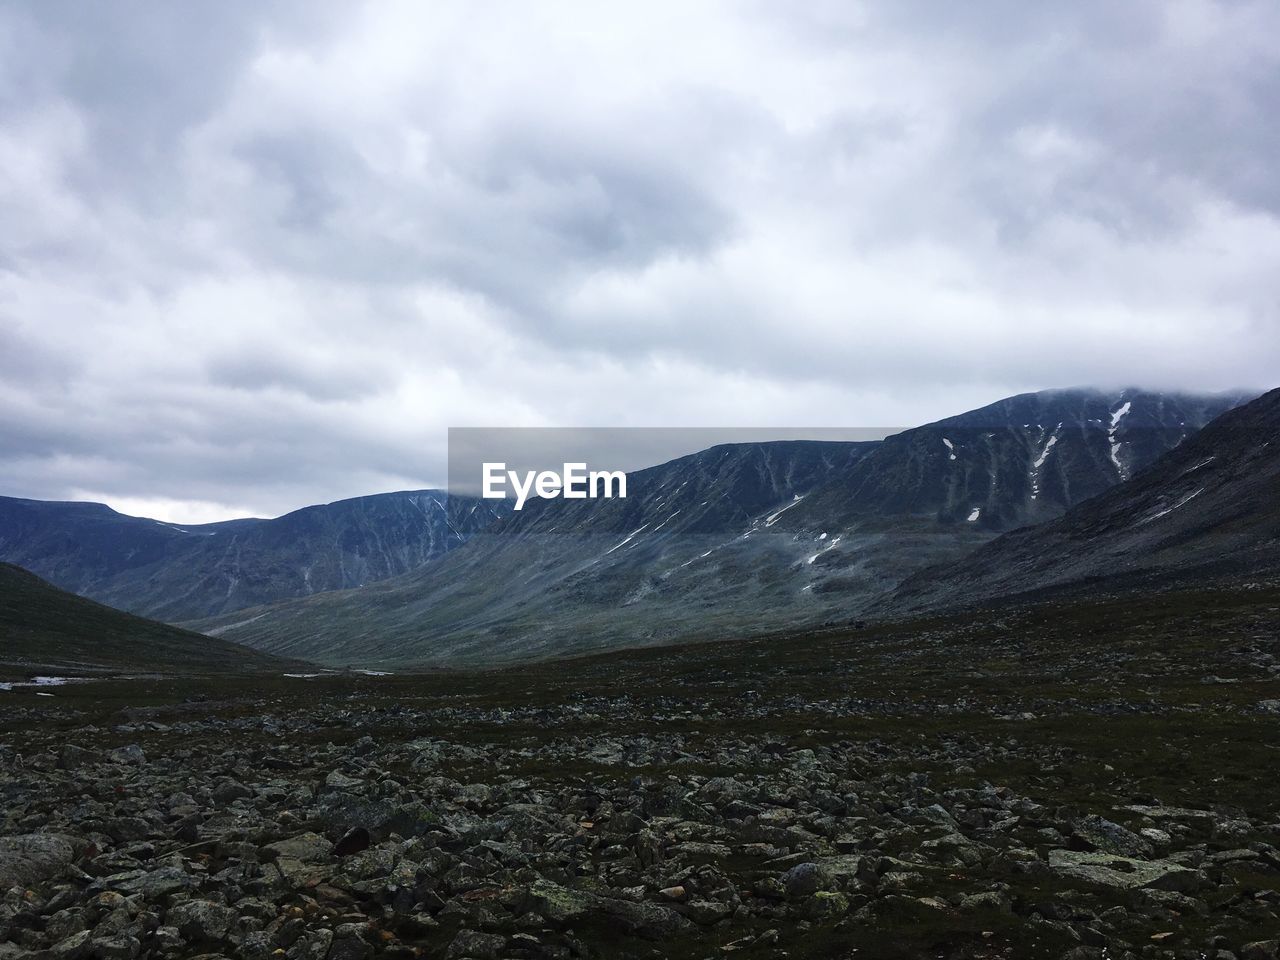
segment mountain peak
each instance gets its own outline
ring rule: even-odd
[[[1280,469],[1280,390],[1274,390],[1229,411],[1134,475],[1129,481],[1075,507],[1055,522],[1011,532],[956,564],[923,572],[904,583],[884,605],[884,609],[914,609],[975,602],[985,599],[1080,587],[1087,583],[1118,583],[1126,578],[1149,580],[1210,579],[1217,573],[1280,570]]]

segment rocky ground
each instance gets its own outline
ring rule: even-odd
[[[931,957],[1188,958],[1263,960],[1280,956],[1280,590],[1264,589],[1031,610],[619,655],[504,672],[373,677],[120,679],[0,691],[0,957],[485,958]]]

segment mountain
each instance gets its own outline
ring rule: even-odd
[[[18,567],[0,562],[0,672],[34,668],[86,670],[103,668],[195,672],[219,672],[287,669],[290,663],[234,644],[127,614],[59,589]]]
[[[873,443],[785,442],[721,446],[630,474],[627,500],[533,501],[447,556],[412,573],[373,585],[196,622],[198,627],[270,651],[338,664],[469,663],[525,659],[850,619],[905,578],[927,566],[966,555],[1009,528],[1058,516],[1068,507],[1117,483],[1242,399],[1129,392],[1061,391],[1024,395]]]
[[[1280,575],[1280,390],[1274,390],[1223,415],[1187,441],[1136,474],[1126,483],[1083,503],[1053,522],[1008,533],[959,563],[923,571],[902,584],[884,604],[885,609],[900,611],[956,606],[1001,597],[1099,589],[1113,587],[1213,580],[1225,576],[1239,580]]]
[[[839,544],[823,552],[812,590],[842,595],[857,609],[878,589],[887,589],[922,567],[964,555],[1002,532],[1056,518],[1070,507],[1115,486],[1247,398],[1239,393],[1213,396],[1159,393],[1130,389],[1114,392],[1076,389],[1024,394],[889,437],[875,452],[843,475],[833,476],[780,521],[780,530],[792,531],[800,540],[839,534]]]
[[[303,508],[275,519],[244,519],[204,525],[181,525],[122,515],[103,504],[0,498],[0,558],[35,572],[60,587],[137,614],[173,622],[210,616],[282,599],[359,586],[417,569],[461,544],[505,510],[501,502],[449,497],[440,491],[424,490],[374,495]]]
[[[1054,518],[1066,509],[1111,487],[1180,443],[1216,417],[1247,399],[1241,395],[1207,396],[1171,395],[1132,390],[1109,393],[1091,390],[1060,390],[1022,395],[889,437],[873,455],[855,465],[847,476],[834,477],[788,517],[791,526],[804,527],[869,516],[921,515],[998,531]]]
[[[521,512],[510,514],[443,560],[412,574],[359,590],[336,593],[332,604],[318,597],[197,623],[199,627],[268,649],[313,649],[329,662],[440,662],[565,653],[595,645],[612,625],[657,638],[667,629],[714,625],[728,599],[747,591],[765,597],[775,586],[790,557],[773,553],[774,539],[763,535],[779,512],[820,482],[875,449],[876,443],[781,441],[723,445],[629,474],[626,499],[531,500]],[[745,540],[750,561],[734,569],[687,570],[690,560],[736,540]],[[666,610],[644,600],[660,598],[671,578],[696,580],[697,596]],[[429,649],[421,643],[425,627],[436,634]]]

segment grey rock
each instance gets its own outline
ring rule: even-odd
[[[89,953],[97,960],[132,960],[141,954],[141,943],[136,937],[124,935],[120,936],[92,940],[89,946]]]
[[[831,874],[825,867],[813,862],[804,862],[791,867],[782,877],[782,882],[788,896],[794,898],[811,895],[828,887],[831,882]]]
[[[127,875],[118,882],[113,882],[113,878],[107,878],[106,882],[115,889],[127,895],[140,894],[148,900],[158,899],[176,893],[192,889],[196,884],[195,878],[179,867],[164,867],[140,875]]]
[[[51,949],[52,956],[58,960],[76,960],[88,956],[92,934],[86,929],[58,941]]]
[[[321,929],[309,931],[292,943],[286,952],[287,960],[326,960],[335,937],[331,930]]]
[[[699,925],[706,926],[713,925],[727,918],[732,911],[728,905],[717,901],[703,900],[690,900],[680,909],[680,913]]]
[[[166,916],[167,922],[178,929],[185,939],[197,941],[217,941],[225,939],[236,919],[236,912],[228,906],[205,900],[191,900],[176,904],[169,909]]]
[[[238,951],[244,960],[266,960],[271,957],[276,947],[272,936],[265,931],[254,931],[245,935]]]
[[[689,931],[694,925],[673,909],[650,903],[634,903],[620,899],[602,898],[598,901],[600,911],[619,922],[627,932],[648,939],[661,941]]]
[[[320,815],[326,835],[336,842],[354,829],[365,829],[375,840],[386,836],[390,825],[397,815],[397,807],[387,800],[370,800],[355,794],[344,792],[334,792],[325,796],[321,802]]]
[[[450,943],[445,954],[447,960],[498,960],[506,945],[506,938],[500,935],[485,933],[465,929],[460,931]]]
[[[1091,815],[1073,823],[1072,833],[1094,850],[1140,859],[1149,858],[1154,852],[1152,844],[1147,840],[1130,831],[1124,827],[1100,816]]]
[[[130,744],[110,750],[109,757],[112,762],[120,764],[138,765],[146,763],[146,754],[138,744]]]
[[[74,860],[74,847],[68,838],[52,834],[26,834],[16,836],[0,837],[0,891],[16,886],[26,885],[47,879],[62,872]]]
[[[1202,885],[1202,877],[1197,871],[1168,861],[1145,861],[1096,852],[1082,852],[1063,850],[1051,850],[1049,857],[1050,868],[1061,877],[1119,890],[1146,888],[1182,892],[1195,890]]]
[[[518,909],[522,912],[535,912],[554,924],[565,926],[573,925],[593,912],[595,904],[595,898],[589,894],[569,889],[547,880],[538,880],[531,885],[524,894],[523,902]]]
[[[348,925],[344,925],[336,930],[326,960],[366,960],[373,955],[372,947]]]

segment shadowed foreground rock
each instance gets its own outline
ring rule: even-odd
[[[1008,618],[980,635],[972,623],[788,642],[718,645],[481,675],[212,681],[184,693],[167,680],[68,685],[45,697],[16,689],[0,696],[0,958],[278,958],[312,960],[414,957],[484,960],[833,957],[1274,960],[1280,935],[1280,800],[1274,791],[1276,717],[1259,706],[1280,681],[1274,593],[1216,612],[1211,632],[1183,619],[1149,630],[1111,610],[1085,627]]]
[[[1161,933],[1182,941],[1188,921],[1241,956],[1273,956],[1246,931],[1275,923],[1280,862],[1274,826],[1209,810],[1134,806],[1126,825],[1043,805],[1008,788],[982,783],[944,788],[927,775],[888,772],[891,767],[973,766],[1018,746],[922,745],[910,752],[846,741],[797,750],[779,736],[726,737],[700,742],[684,735],[557,736],[535,744],[492,744],[483,752],[441,737],[296,745],[325,722],[323,714],[303,712],[253,719],[293,733],[286,741],[216,749],[236,725],[211,718],[150,732],[180,735],[169,749],[113,750],[85,751],[74,770],[61,770],[52,746],[11,753],[2,782],[11,801],[6,827],[51,830],[0,838],[0,880],[9,891],[0,907],[1,956],[176,958],[201,953],[248,957],[335,958],[426,955],[453,958],[664,956],[796,956],[888,934],[901,924],[948,927],[977,939],[1010,938],[1046,955],[1101,956],[1096,949],[1111,943],[1111,956],[1149,956]],[[495,723],[497,716],[399,716],[424,730]],[[1027,755],[1046,765],[1070,761],[1065,754],[1025,747]],[[1254,877],[1225,902],[1218,893],[1230,877]],[[573,783],[530,770],[580,769]],[[554,728],[570,718],[548,709],[544,722]],[[619,782],[617,763],[638,772]],[[694,772],[712,765],[729,775]]]

